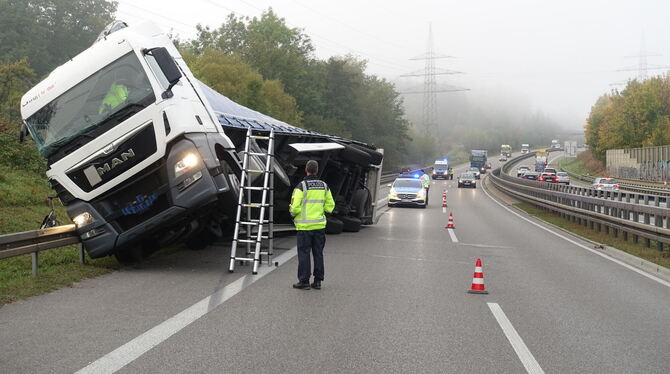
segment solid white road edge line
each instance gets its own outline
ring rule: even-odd
[[[459,242],[457,238],[453,229],[449,228],[447,229],[450,237],[453,243],[457,243]]]
[[[530,374],[540,374],[544,372],[515,329],[501,308],[497,303],[487,303],[488,306],[504,333],[526,370]]]
[[[154,327],[76,372],[77,374],[90,373],[114,373],[141,356],[200,318],[207,314],[226,301],[278,267],[272,266],[259,267],[258,275],[245,275],[228,285],[220,289],[165,321]],[[281,265],[297,255],[296,247],[293,248],[273,259]]]
[[[573,240],[566,236],[552,230],[528,218],[524,217],[518,213],[507,207],[494,198],[484,189],[483,189],[486,195],[497,204],[511,213],[524,220],[550,233],[588,251],[620,265],[641,275],[657,282],[667,287],[670,287],[670,282],[664,280],[626,263],[603,253],[597,251]]]

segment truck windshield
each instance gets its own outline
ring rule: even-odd
[[[486,156],[481,155],[472,155],[470,159],[471,161],[482,162],[486,161]]]
[[[35,139],[39,150],[43,156],[47,157],[59,148],[75,138],[88,132],[116,118],[129,116],[144,108],[156,100],[149,81],[138,59],[134,53],[130,52],[87,78],[42,108],[27,119],[26,123]],[[132,108],[132,113],[126,113]]]

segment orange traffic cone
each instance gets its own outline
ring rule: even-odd
[[[477,257],[475,270],[470,290],[468,290],[468,293],[479,294],[488,294],[488,291],[485,290],[485,286],[483,276],[482,266],[482,262],[480,258]]]
[[[444,228],[450,228],[454,229],[455,228],[453,216],[451,212],[450,212],[448,220],[448,223],[446,227]]]

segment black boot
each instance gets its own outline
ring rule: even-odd
[[[319,280],[315,280],[311,285],[311,287],[318,290],[321,289],[321,281]]]
[[[293,284],[293,288],[300,289],[309,290],[310,288],[310,284],[307,282],[300,282]]]

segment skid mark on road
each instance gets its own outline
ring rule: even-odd
[[[503,311],[497,303],[487,303],[488,306],[504,333],[526,370],[530,374],[543,374],[544,372],[536,360]]]
[[[259,268],[257,275],[245,275],[228,285],[224,287],[156,326],[78,371],[77,374],[90,373],[114,373],[130,363],[200,318],[207,314],[226,301],[277,268],[265,266]],[[297,252],[295,246],[290,250],[273,259],[281,265],[296,256]]]

